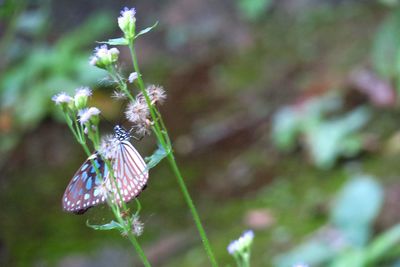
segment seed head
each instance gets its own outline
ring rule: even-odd
[[[134,235],[139,236],[143,233],[144,227],[144,223],[141,222],[138,215],[133,215],[132,218],[132,233],[133,231]]]
[[[131,123],[135,124],[142,121],[146,121],[150,114],[149,108],[148,107],[145,102],[140,99],[141,98],[136,98],[136,100],[132,102],[129,103],[125,112],[126,117]]]
[[[146,88],[146,90],[148,95],[153,105],[157,103],[158,104],[163,104],[166,98],[166,94],[165,91],[162,86],[151,85]]]

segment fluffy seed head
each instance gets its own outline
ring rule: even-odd
[[[146,88],[146,90],[148,95],[150,99],[152,104],[161,104],[165,101],[166,97],[166,95],[165,91],[162,86],[151,85]]]
[[[135,124],[141,121],[144,121],[149,117],[150,113],[149,109],[145,102],[143,101],[139,98],[138,98],[134,101],[129,103],[125,112],[126,117],[131,123]]]
[[[138,215],[133,215],[132,218],[132,231],[134,234],[134,235],[138,236],[142,235],[144,228],[144,223],[141,222]]]

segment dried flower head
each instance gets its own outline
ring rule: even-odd
[[[147,120],[150,114],[149,108],[148,107],[146,103],[139,97],[137,97],[135,101],[129,103],[125,112],[126,117],[131,123],[135,124],[139,122]]]
[[[100,147],[98,150],[99,154],[105,158],[110,160],[115,159],[118,147],[118,143],[119,143],[118,139],[115,138],[114,135],[105,135],[101,140]]]
[[[238,254],[245,253],[250,247],[254,238],[254,232],[251,230],[246,230],[239,238],[239,239],[233,241],[228,245],[227,249],[229,253],[229,254],[233,255]]]
[[[135,19],[136,11],[134,7],[130,9],[126,7],[120,12],[121,15],[118,19],[118,24],[120,28],[124,34],[125,38],[129,40],[133,38],[134,38],[135,32],[135,27],[136,17]]]
[[[148,95],[151,101],[151,104],[161,104],[165,101],[166,97],[166,95],[165,91],[162,86],[151,85],[146,88],[146,90]]]
[[[87,108],[83,109],[78,112],[79,120],[79,121],[82,125],[88,123],[89,121],[93,122],[93,124],[97,125],[98,123],[98,115],[100,114],[100,110],[98,108],[94,107],[89,107],[91,108]]]
[[[146,121],[138,121],[133,127],[133,129],[138,136],[142,136],[149,135],[151,132],[151,126],[152,124],[150,120],[148,119],[144,120]]]
[[[54,101],[56,105],[68,104],[72,102],[73,100],[73,98],[66,93],[64,92],[62,92],[57,94],[52,97],[52,101]]]
[[[141,222],[138,215],[133,215],[132,218],[132,231],[134,234],[134,235],[138,236],[142,235],[144,228],[144,223]]]
[[[138,76],[137,72],[133,72],[129,75],[128,79],[130,83],[133,83],[136,79],[137,81]]]

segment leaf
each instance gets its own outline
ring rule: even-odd
[[[147,161],[147,165],[146,169],[148,170],[154,167],[164,158],[170,153],[170,151],[166,151],[159,143],[158,148],[150,157],[146,157],[145,160]]]
[[[112,221],[109,223],[102,225],[93,225],[89,224],[89,221],[87,221],[86,224],[89,227],[94,229],[95,230],[108,230],[117,229],[121,231],[123,231],[123,229],[122,225],[114,221]]]
[[[135,35],[135,39],[140,36],[147,33],[157,26],[158,24],[158,20],[155,24],[150,27],[146,28],[142,30],[137,34]]]
[[[126,41],[126,39],[122,37],[120,38],[109,39],[108,41],[97,42],[100,43],[104,43],[110,45],[128,45],[129,43],[127,39]]]
[[[372,265],[383,258],[387,253],[393,251],[394,247],[398,246],[400,239],[400,224],[398,224],[381,234],[373,240],[367,249],[367,257],[368,263]]]
[[[373,222],[380,210],[383,200],[383,190],[380,184],[373,179],[373,177],[365,175],[361,175],[353,179],[346,184],[339,194],[336,200],[331,213],[331,223],[341,230],[348,240],[355,246],[362,246],[366,244],[370,236]]]

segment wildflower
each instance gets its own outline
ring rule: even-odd
[[[79,111],[78,113],[79,119],[79,123],[80,121],[81,125],[88,123],[89,121],[93,123],[95,125],[97,125],[99,121],[99,119],[98,115],[100,114],[100,110],[95,107],[89,107],[91,108],[86,108]]]
[[[134,72],[130,74],[128,78],[129,82],[132,83],[138,78],[138,76],[137,72]]]
[[[146,103],[139,97],[137,97],[135,101],[129,103],[127,108],[125,112],[126,118],[130,121],[135,124],[136,123],[145,121],[149,117],[150,113],[149,109]]]
[[[161,104],[165,101],[166,97],[166,95],[165,91],[162,86],[151,85],[146,88],[146,90],[148,95],[151,101],[151,104],[153,104],[157,103]]]
[[[252,243],[254,236],[254,232],[251,230],[246,230],[239,238],[239,239],[233,241],[228,245],[227,249],[230,255],[231,254],[232,255],[241,254],[249,250],[250,247]]]
[[[99,154],[101,155],[105,158],[110,160],[115,158],[118,146],[118,140],[112,135],[107,135],[103,137],[100,144],[100,148],[98,150]]]
[[[122,100],[127,98],[127,96],[124,92],[115,90],[111,96],[111,97],[116,99],[118,100]]]
[[[114,63],[118,60],[119,50],[115,48],[108,49],[107,45],[101,45],[100,47],[96,47],[94,55],[90,58],[89,62],[90,64],[104,69],[108,66]]]
[[[71,103],[73,100],[73,98],[66,93],[64,92],[60,92],[62,93],[57,94],[52,97],[52,101],[54,101],[56,105],[62,105]]]
[[[134,214],[132,217],[132,233],[133,231],[134,235],[139,236],[143,233],[144,228],[144,224],[139,220],[139,216]]]
[[[111,187],[109,179],[105,179],[105,177],[103,177],[103,181],[94,189],[94,195],[98,195],[105,199],[107,199],[111,191]]]
[[[79,110],[80,110],[86,107],[87,103],[88,97],[92,95],[92,91],[87,87],[79,87],[81,88],[77,88],[76,91],[74,98],[75,103],[75,107]]]
[[[135,24],[136,20],[135,16],[136,12],[135,7],[130,9],[126,7],[120,12],[121,16],[118,19],[118,24],[120,28],[124,34],[125,38],[129,40],[133,39],[135,35]]]

